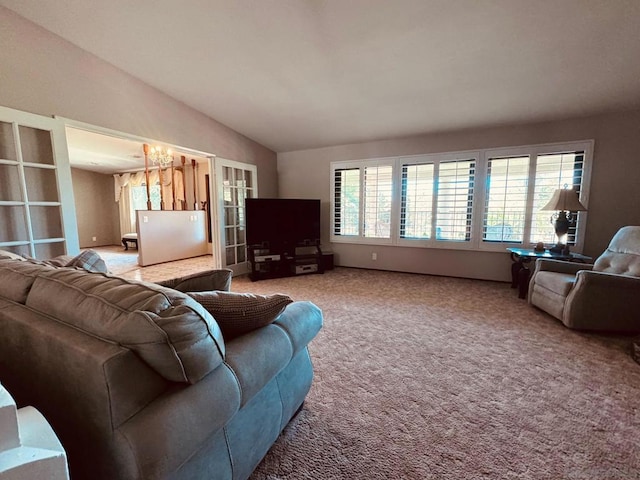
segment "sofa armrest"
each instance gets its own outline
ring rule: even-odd
[[[323,326],[323,314],[319,307],[308,301],[297,301],[288,305],[280,315],[275,319],[273,323],[283,329],[289,337],[293,346],[293,357],[305,347],[316,336]]]
[[[572,328],[608,331],[627,331],[631,332],[640,331],[640,322],[638,315],[640,311],[640,278],[630,276],[591,271],[582,271],[577,273],[575,285],[567,297],[563,317],[563,323]]]
[[[190,275],[167,280],[159,282],[157,284],[177,290],[181,292],[224,291],[230,291],[233,273],[231,269],[214,269]]]

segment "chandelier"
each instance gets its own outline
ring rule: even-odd
[[[149,153],[149,158],[153,163],[158,165],[161,167],[166,167],[173,163],[172,149],[165,149],[160,146],[155,146],[150,148]]]

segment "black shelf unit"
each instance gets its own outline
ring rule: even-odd
[[[247,247],[248,253],[247,257],[251,267],[249,276],[252,281],[271,278],[278,278],[299,275],[319,273],[324,273],[324,268],[322,256],[322,252],[319,245],[300,245],[288,248],[281,247],[277,248],[270,248],[264,245],[251,245]]]

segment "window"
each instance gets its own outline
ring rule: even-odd
[[[400,237],[412,239],[430,239],[433,235],[432,228],[434,198],[434,164],[420,164],[410,165],[404,164],[402,168],[402,203],[400,221]]]
[[[436,217],[436,240],[469,241],[471,237],[471,228],[475,170],[475,162],[470,160],[450,161],[440,163],[436,191],[437,202]]]
[[[352,168],[350,169],[336,169],[334,173],[334,207],[333,234],[337,236],[356,236],[360,234],[359,221],[360,197],[360,168]]]
[[[335,168],[333,174],[333,236],[344,238],[389,239],[391,235],[391,226],[393,191],[393,168],[391,164],[381,165],[372,164],[359,167]]]
[[[147,210],[147,196],[146,185],[131,186],[131,223],[134,227],[136,223],[136,210]],[[152,205],[152,210],[160,210],[161,197],[160,192],[160,185],[156,184],[157,185],[151,185],[149,189],[151,203]]]
[[[436,157],[427,157],[420,163],[401,163],[401,190],[400,239],[433,239],[451,241],[469,241],[471,237],[472,215],[472,202],[475,178],[475,159],[453,160],[442,160]]]
[[[375,166],[365,167],[364,172],[364,217],[363,228],[364,236],[370,238],[390,238],[391,232],[390,224],[391,218],[392,186],[392,166],[384,165],[386,166]]]
[[[523,242],[526,219],[527,194],[529,175],[530,156],[516,156],[504,158],[489,158],[487,162],[487,183],[483,220],[483,242]]]
[[[332,242],[378,243],[382,241],[393,245],[477,249],[502,251],[509,245],[529,245],[542,241],[549,244],[556,240],[550,212],[540,210],[551,197],[555,189],[566,186],[577,191],[584,205],[588,198],[588,175],[593,141],[574,144],[540,145],[490,150],[332,163]],[[584,216],[572,211],[576,219],[569,233],[568,244],[581,246],[584,227],[581,223]]]
[[[529,243],[536,243],[540,241],[547,243],[555,242],[557,238],[550,217],[553,212],[540,210],[549,200],[557,188],[571,188],[580,194],[584,167],[585,151],[575,152],[547,154],[537,156],[536,179],[533,197],[533,219]],[[576,242],[577,222],[573,222],[570,226],[567,238],[568,245],[574,245]],[[577,212],[570,212],[578,219]]]

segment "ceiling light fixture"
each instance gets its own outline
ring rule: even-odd
[[[159,165],[164,168],[168,166],[173,163],[172,149],[165,150],[163,147],[160,146],[150,147],[149,158],[154,164]]]

